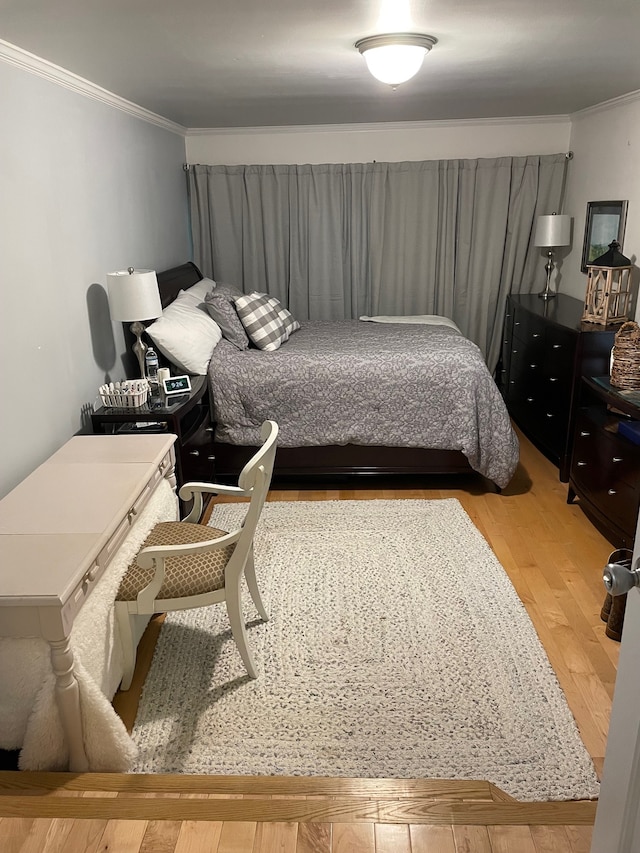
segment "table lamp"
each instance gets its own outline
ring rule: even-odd
[[[557,247],[570,246],[571,216],[554,214],[538,216],[536,226],[534,242],[535,247],[547,248],[547,262],[545,266],[546,276],[546,285],[543,291],[538,294],[539,298],[548,299],[555,297],[556,293],[550,289],[551,275],[554,267],[553,254],[553,249]]]
[[[155,270],[136,270],[131,267],[126,270],[107,273],[108,294],[111,318],[124,322],[131,322],[130,330],[136,339],[132,346],[139,364],[141,377],[145,379],[145,352],[149,347],[140,339],[145,327],[141,321],[155,319],[163,313]]]

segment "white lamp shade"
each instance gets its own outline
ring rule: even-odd
[[[548,215],[538,216],[537,221],[534,242],[535,247],[544,247],[549,248],[566,246],[570,245],[571,217],[567,215],[552,214]]]
[[[130,322],[154,319],[162,315],[162,308],[156,275],[155,271],[141,269],[130,272],[126,270],[108,273],[107,278],[108,294],[111,318],[119,321]]]
[[[377,79],[384,83],[395,85],[405,82],[417,74],[427,52],[425,46],[401,44],[369,48],[363,54],[370,73]]]

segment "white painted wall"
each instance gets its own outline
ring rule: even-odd
[[[333,126],[328,127],[258,128],[188,131],[186,143],[187,163],[209,165],[339,163],[369,162],[375,160],[383,162],[509,156],[558,153],[569,150],[571,126],[568,117],[548,117],[447,122]]]
[[[570,147],[575,155],[569,166],[564,212],[573,217],[573,237],[571,251],[562,263],[560,290],[583,300],[586,289],[586,275],[580,271],[587,201],[628,199],[627,223],[622,252],[635,263],[640,252],[640,91],[573,115]]]
[[[120,359],[124,348],[120,324],[111,324],[106,301],[106,272],[131,266],[161,270],[190,258],[184,171],[184,137],[0,60],[0,112],[3,130],[0,134],[0,433],[1,444],[0,497],[6,493],[80,428],[83,408],[94,401],[99,383],[125,376]]]

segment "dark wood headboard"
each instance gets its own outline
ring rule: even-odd
[[[162,307],[165,308],[174,301],[180,290],[185,290],[200,281],[204,276],[193,262],[188,262],[179,266],[157,273],[157,277],[161,300]]]

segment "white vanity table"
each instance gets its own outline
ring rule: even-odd
[[[22,482],[0,502],[0,638],[42,638],[49,644],[57,705],[69,753],[69,770],[87,771],[89,763],[84,749],[79,687],[74,668],[74,653],[70,638],[74,621],[160,484],[166,479],[175,490],[173,434],[152,435],[78,436],[73,438]]]

